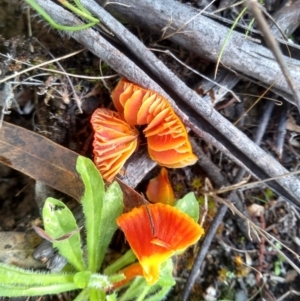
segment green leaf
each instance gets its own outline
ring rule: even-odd
[[[113,182],[108,188],[104,196],[100,227],[101,237],[98,243],[97,250],[99,257],[99,267],[101,266],[106,250],[111,240],[113,235],[117,229],[116,219],[122,214],[124,205],[123,202],[123,194],[121,188],[117,182]]]
[[[117,297],[116,293],[112,293],[114,294],[108,295],[106,297],[106,301],[117,301]]]
[[[131,281],[129,287],[127,287],[127,288],[123,294],[123,295],[118,298],[118,301],[126,301],[135,299],[136,297],[140,295],[146,286],[148,286],[148,285],[144,277],[137,277]]]
[[[90,290],[89,301],[105,301],[105,299],[106,295],[104,291],[93,289],[95,288],[90,288]]]
[[[131,264],[137,260],[136,256],[135,255],[131,249],[129,249],[129,250],[115,261],[104,270],[104,274],[109,275],[111,275],[119,271],[126,266],[130,265]]]
[[[114,283],[122,281],[126,279],[126,276],[122,273],[118,273],[113,275],[112,275],[108,277],[109,280],[111,284],[115,284]]]
[[[40,286],[25,288],[27,287],[8,287],[0,284],[0,296],[5,297],[11,297],[32,296],[36,296],[52,294],[57,294],[77,289],[74,283],[69,283],[67,284],[56,284],[45,286]]]
[[[91,160],[85,157],[79,156],[77,160],[76,169],[81,176],[85,186],[85,191],[82,200],[83,211],[85,216],[86,222],[87,240],[88,262],[88,269],[92,272],[96,272],[100,267],[100,256],[103,255],[99,253],[99,249],[97,248],[100,238],[100,226],[102,215],[103,204],[104,190],[104,183],[101,176],[99,172]]]
[[[215,78],[217,75],[217,73],[220,62],[224,51],[231,35],[234,29],[238,23],[238,22],[242,16],[243,16],[247,9],[247,7],[245,7],[240,13],[234,21],[234,22],[231,27],[227,35],[226,36],[221,48],[216,64],[215,71]]]
[[[281,274],[281,265],[279,261],[275,261],[274,266],[274,273],[277,277],[278,276]]]
[[[40,272],[27,270],[17,267],[10,265],[5,264],[0,262],[0,281],[1,285],[5,284],[10,285],[28,287],[37,285],[40,286],[45,285],[60,284],[64,284],[73,283],[74,274],[47,273]],[[0,293],[1,296],[1,290]]]
[[[193,218],[197,223],[199,219],[199,205],[194,193],[195,192],[191,192],[187,194],[184,197],[176,202],[175,207],[189,215],[192,219]]]
[[[75,301],[89,301],[89,298],[90,292],[89,288],[85,288],[87,289],[82,290],[77,296],[74,300]]]
[[[75,267],[78,271],[82,271],[86,269],[85,264],[83,260],[83,252],[82,254],[80,235],[75,219],[72,213],[66,205],[62,202],[53,198],[47,198],[43,210],[43,218],[45,230],[50,237],[58,241],[53,241],[53,246],[57,248],[60,254],[67,259],[69,263]],[[65,239],[59,240],[61,238],[71,233],[71,236]]]
[[[170,258],[163,263],[162,263],[160,271],[160,277],[156,284],[162,287],[171,287],[175,285],[176,283],[176,282],[173,276],[173,271],[174,267],[172,258]]]
[[[78,8],[72,5],[66,1],[60,1],[61,4],[65,6],[76,14],[92,22],[90,22],[90,23],[77,26],[66,26],[56,23],[44,9],[34,0],[25,0],[28,4],[40,14],[51,26],[59,30],[74,31],[82,30],[93,26],[100,22],[99,20],[95,18],[80,4]],[[80,0],[74,0],[78,5],[79,1]]]
[[[169,287],[170,286],[167,286],[163,287],[154,293],[154,294],[149,297],[143,300],[146,301],[158,301],[165,300],[172,287],[171,286]]]
[[[92,273],[89,271],[83,271],[75,274],[74,279],[74,283],[76,284],[77,288],[79,288],[83,289],[88,287],[88,284],[90,280]]]

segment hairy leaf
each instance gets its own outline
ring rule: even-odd
[[[123,204],[123,195],[119,185],[117,182],[113,182],[108,188],[104,196],[103,205],[103,209],[101,217],[101,222],[100,226],[101,236],[98,245],[98,251],[100,256],[99,260],[101,265],[107,248],[111,240],[114,233],[117,229],[116,219],[120,216],[123,210],[124,205]]]
[[[53,198],[47,198],[43,210],[43,218],[45,230],[49,236],[50,236],[54,239],[53,246],[57,248],[60,254],[67,259],[69,263],[73,265],[78,271],[82,271],[86,269],[85,264],[83,260],[83,254],[81,246],[80,234],[79,231],[76,231],[78,228],[76,221],[72,213],[64,203],[60,201]],[[73,234],[69,238],[61,240],[55,240],[71,233]]]
[[[99,251],[97,247],[100,239],[100,225],[102,217],[102,213],[104,192],[104,183],[101,176],[99,172],[91,160],[81,156],[79,156],[77,162],[76,169],[80,174],[85,185],[85,191],[82,200],[83,211],[85,216],[87,236],[88,263],[88,267],[91,272],[96,272],[100,267],[100,256],[102,256]]]

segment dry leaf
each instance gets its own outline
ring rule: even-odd
[[[48,139],[38,134],[18,126],[4,122],[0,131],[0,162],[27,175],[32,178],[68,195],[79,201],[83,193],[83,184],[75,168],[78,154],[68,149],[63,147]],[[124,183],[117,179],[124,194],[124,199],[125,211],[128,211],[145,203],[144,200],[139,194]]]

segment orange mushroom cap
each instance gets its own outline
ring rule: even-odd
[[[196,242],[204,233],[203,228],[187,215],[174,207],[159,203],[154,204],[150,204],[146,207],[145,205],[134,209],[131,212],[123,214],[117,219],[117,223],[124,233],[126,238],[139,261],[143,269],[143,274],[146,280],[149,284],[153,284],[159,279],[160,265],[170,257],[177,252],[185,249]]]
[[[198,158],[193,154],[191,145],[188,139],[188,135],[187,130],[166,99],[157,93],[143,88],[130,82],[123,78],[118,84],[112,93],[112,99],[115,106],[118,111],[130,125],[148,125],[143,131],[148,141],[148,149],[151,158],[159,164],[166,167],[175,168],[183,167],[194,164]]]
[[[121,169],[126,161],[136,149],[137,145],[138,132],[135,128],[131,126],[121,117],[119,113],[103,108],[99,108],[94,111],[91,118],[91,122],[94,132],[93,151],[95,164],[105,180],[111,181],[114,177]]]
[[[172,149],[164,151],[157,151],[150,149],[148,149],[150,157],[158,163],[159,165],[164,166],[170,168],[181,168],[187,166],[192,165],[196,163],[198,159],[194,154],[189,154],[191,153],[187,151],[182,153],[180,152],[176,149]]]
[[[162,203],[170,205],[174,205],[175,200],[174,193],[172,187],[168,178],[168,173],[166,169],[167,168],[162,168],[158,176],[150,180],[146,191],[146,194],[150,202],[155,203]]]

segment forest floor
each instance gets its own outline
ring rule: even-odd
[[[205,217],[203,225],[207,234],[212,225],[217,224],[216,230],[205,254],[203,262],[197,271],[198,275],[189,292],[188,300],[229,300],[244,301],[248,300],[285,301],[300,300],[300,275],[286,260],[291,260],[299,270],[300,236],[300,209],[264,183],[257,183],[251,187],[242,186],[257,179],[234,161],[235,153],[230,157],[219,149],[203,140],[192,130],[189,135],[196,154],[204,158],[201,163],[181,169],[169,169],[169,177],[177,199],[181,198],[190,191],[194,192],[199,202],[201,214]],[[37,68],[0,83],[0,104],[4,121],[38,133],[73,151],[92,158],[90,115],[98,107],[112,108],[110,93],[119,78],[114,69],[87,50],[80,53],[60,62],[63,69],[69,73],[96,77],[92,79],[71,77],[72,87],[66,76]],[[300,122],[298,109],[279,92],[248,78],[234,75],[237,79],[232,86],[223,79],[216,78],[212,83],[203,79],[198,73],[212,79],[216,64],[201,56],[167,39],[160,42],[158,35],[147,28],[141,27],[138,19],[136,23],[128,22],[127,28],[139,38],[147,47],[156,49],[155,55],[189,87],[211,103],[211,107],[233,124],[241,132],[253,140],[271,157],[289,171],[299,170]],[[33,225],[43,226],[40,215],[41,203],[48,195],[60,197],[74,208],[77,203],[69,197],[39,184],[39,176],[16,170],[1,160],[0,173],[0,261],[28,268],[44,268],[44,264],[31,259],[31,254],[41,240],[32,229]],[[33,28],[32,39],[28,39],[27,10],[17,2],[0,0],[0,80],[28,68],[27,63],[33,65],[57,58],[83,48],[78,42],[55,30],[50,30],[39,17],[31,20]],[[197,254],[202,247],[201,242],[185,253],[174,257],[175,268],[174,275],[177,283],[166,300],[181,300]],[[229,195],[224,193],[217,198],[204,192],[215,191],[232,183],[236,184],[234,200],[235,208],[244,214],[240,217],[232,208],[224,211],[220,221],[216,220]],[[160,167],[148,159],[147,167],[142,173],[140,165],[134,166],[143,176],[143,180],[137,180],[133,186],[127,183],[125,170],[125,182],[144,195],[149,180],[159,173]],[[286,14],[285,18],[295,23],[290,15],[290,11],[283,12],[280,1],[269,1],[267,9],[272,16]],[[230,21],[234,20],[244,7],[235,6],[224,9],[217,15]],[[205,1],[182,1],[185,6],[203,10]],[[220,98],[214,89],[218,80],[229,89]],[[294,32],[289,35],[297,46],[300,40],[299,27],[295,26]],[[269,234],[267,238],[262,234],[251,230],[249,220]],[[225,1],[217,1],[209,7],[209,13],[221,8]],[[114,252],[125,251],[116,239],[111,247]],[[245,13],[240,22],[247,26],[253,17]],[[78,108],[72,88],[80,99],[82,113]],[[57,63],[51,63],[47,68],[61,70]],[[157,50],[169,51],[176,55],[180,62],[165,52]],[[105,79],[95,79],[99,75],[115,77]],[[241,170],[245,170],[240,180],[235,182]],[[37,175],[46,172],[42,165]],[[145,146],[145,141],[140,140],[141,151]],[[73,297],[65,295],[59,297],[67,300]],[[227,73],[221,67],[218,75]],[[6,106],[10,94],[12,103]],[[9,251],[7,245],[13,246]],[[131,158],[130,164],[135,164]],[[296,1],[289,1],[294,5]]]

